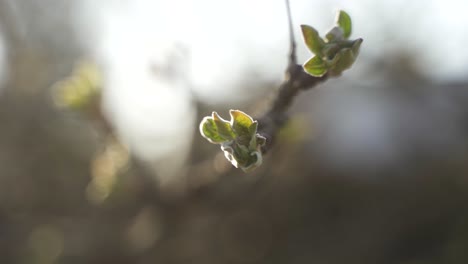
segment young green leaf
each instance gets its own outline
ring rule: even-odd
[[[336,22],[336,23],[339,27],[343,29],[345,38],[349,38],[352,32],[352,22],[350,16],[344,11],[340,10],[337,15]]]
[[[249,128],[249,134],[252,138],[253,137],[256,135],[258,126],[258,122],[256,121],[254,121]]]
[[[227,121],[221,118],[216,112],[212,112],[212,117],[216,125],[217,129],[217,130],[220,136],[229,140],[233,140],[235,137],[236,136],[234,131],[232,129],[230,122]]]
[[[313,27],[306,25],[301,25],[302,32],[305,44],[306,44],[310,51],[317,55],[321,56],[321,51],[323,47],[325,44],[323,40],[319,35],[317,31]]]
[[[253,170],[261,165],[263,160],[262,157],[262,155],[260,151],[256,151],[252,153],[251,154],[250,162],[245,166],[242,166],[241,169],[245,172],[249,172]]]
[[[327,65],[320,57],[316,56],[312,58],[303,65],[304,70],[309,74],[316,77],[320,77],[326,74],[326,73],[328,69]]]
[[[354,63],[359,53],[359,49],[362,42],[362,39],[358,39],[354,41],[353,41],[351,46],[348,48],[344,48],[340,50],[338,54],[336,54],[335,58],[329,65],[330,72],[332,76],[338,76],[344,71],[350,68]]]
[[[200,124],[200,132],[202,136],[212,143],[219,144],[225,142],[230,140],[228,139],[223,137],[219,134],[218,129],[215,122],[212,117],[205,117]]]
[[[253,120],[250,116],[243,112],[239,110],[230,110],[230,112],[232,127],[237,134],[240,135],[249,135],[249,127],[253,124]]]
[[[339,59],[331,70],[331,74],[334,76],[339,76],[344,71],[350,68],[356,59],[351,49],[350,48],[346,48],[341,50],[337,56],[339,56]]]
[[[211,118],[209,115],[203,119],[200,124],[200,132],[202,136],[212,143],[219,144],[225,142],[234,140],[235,134],[231,127],[230,123],[222,118],[215,112],[213,112]]]

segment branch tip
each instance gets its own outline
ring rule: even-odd
[[[292,18],[290,5],[289,0],[285,0],[288,20],[289,31],[290,47],[289,63],[290,65],[295,64],[297,64],[296,45],[294,33],[293,24]]]

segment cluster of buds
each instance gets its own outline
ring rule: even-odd
[[[246,172],[253,170],[262,164],[262,156],[261,147],[265,145],[266,139],[257,133],[258,122],[253,120],[250,116],[239,110],[230,110],[231,121],[223,120],[216,112],[212,112],[212,116],[208,116],[203,119],[200,125],[200,132],[202,136],[212,143],[221,145],[221,148],[227,158],[236,168],[240,168]]]
[[[336,26],[331,29],[326,35],[325,38],[320,37],[319,33],[313,27],[306,25],[301,25],[304,41],[311,52],[315,54],[312,58],[307,61],[303,66],[304,70],[311,75],[316,77],[320,77],[326,74],[332,77],[341,75],[343,71],[350,68],[356,59],[359,53],[360,46],[363,40],[359,38],[355,40],[349,40],[352,30],[352,25],[350,16],[345,11],[339,11],[336,20]]]

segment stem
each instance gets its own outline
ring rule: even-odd
[[[285,0],[286,4],[287,15],[288,21],[289,30],[290,46],[290,53],[289,64],[297,64],[296,45],[294,33],[293,24],[290,6],[289,0]]]

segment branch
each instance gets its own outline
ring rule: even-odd
[[[278,93],[270,108],[263,116],[258,119],[259,123],[259,134],[267,139],[265,146],[262,147],[262,152],[265,153],[270,149],[274,142],[275,137],[278,131],[287,121],[288,117],[286,112],[295,97],[300,91],[309,89],[328,79],[328,74],[321,77],[314,77],[306,73],[303,69],[301,65],[293,64],[295,65],[289,65],[286,73],[286,77],[280,86]]]
[[[285,0],[286,4],[287,15],[288,21],[289,32],[290,44],[290,51],[289,64],[296,64],[297,62],[296,48],[296,44],[294,34],[292,17],[291,13],[289,0]]]
[[[324,38],[313,27],[306,25],[301,25],[302,34],[307,47],[314,55],[303,65],[297,64],[296,44],[293,31],[293,25],[289,1],[285,0],[289,27],[290,47],[290,53],[284,79],[278,90],[278,94],[267,112],[256,121],[249,115],[239,110],[230,110],[231,121],[222,119],[215,111],[211,116],[207,116],[200,122],[200,134],[213,144],[219,144],[226,157],[235,167],[240,168],[246,172],[251,171],[262,164],[262,154],[269,151],[279,130],[287,121],[287,111],[295,97],[299,92],[313,87],[331,77],[337,77],[352,66],[358,55],[362,39],[348,40],[351,33],[351,19],[347,13],[340,10],[335,21],[336,25],[328,32]]]
[[[258,119],[259,123],[259,134],[267,139],[265,146],[262,147],[262,152],[265,153],[270,149],[273,144],[276,135],[278,131],[286,122],[288,118],[286,112],[296,95],[302,90],[306,90],[315,86],[328,78],[328,74],[321,77],[315,77],[306,73],[301,65],[297,64],[297,59],[296,44],[294,35],[292,17],[290,7],[289,0],[285,0],[289,27],[290,47],[290,51],[288,65],[285,72],[285,78],[279,87],[277,95],[270,108],[263,116]]]

